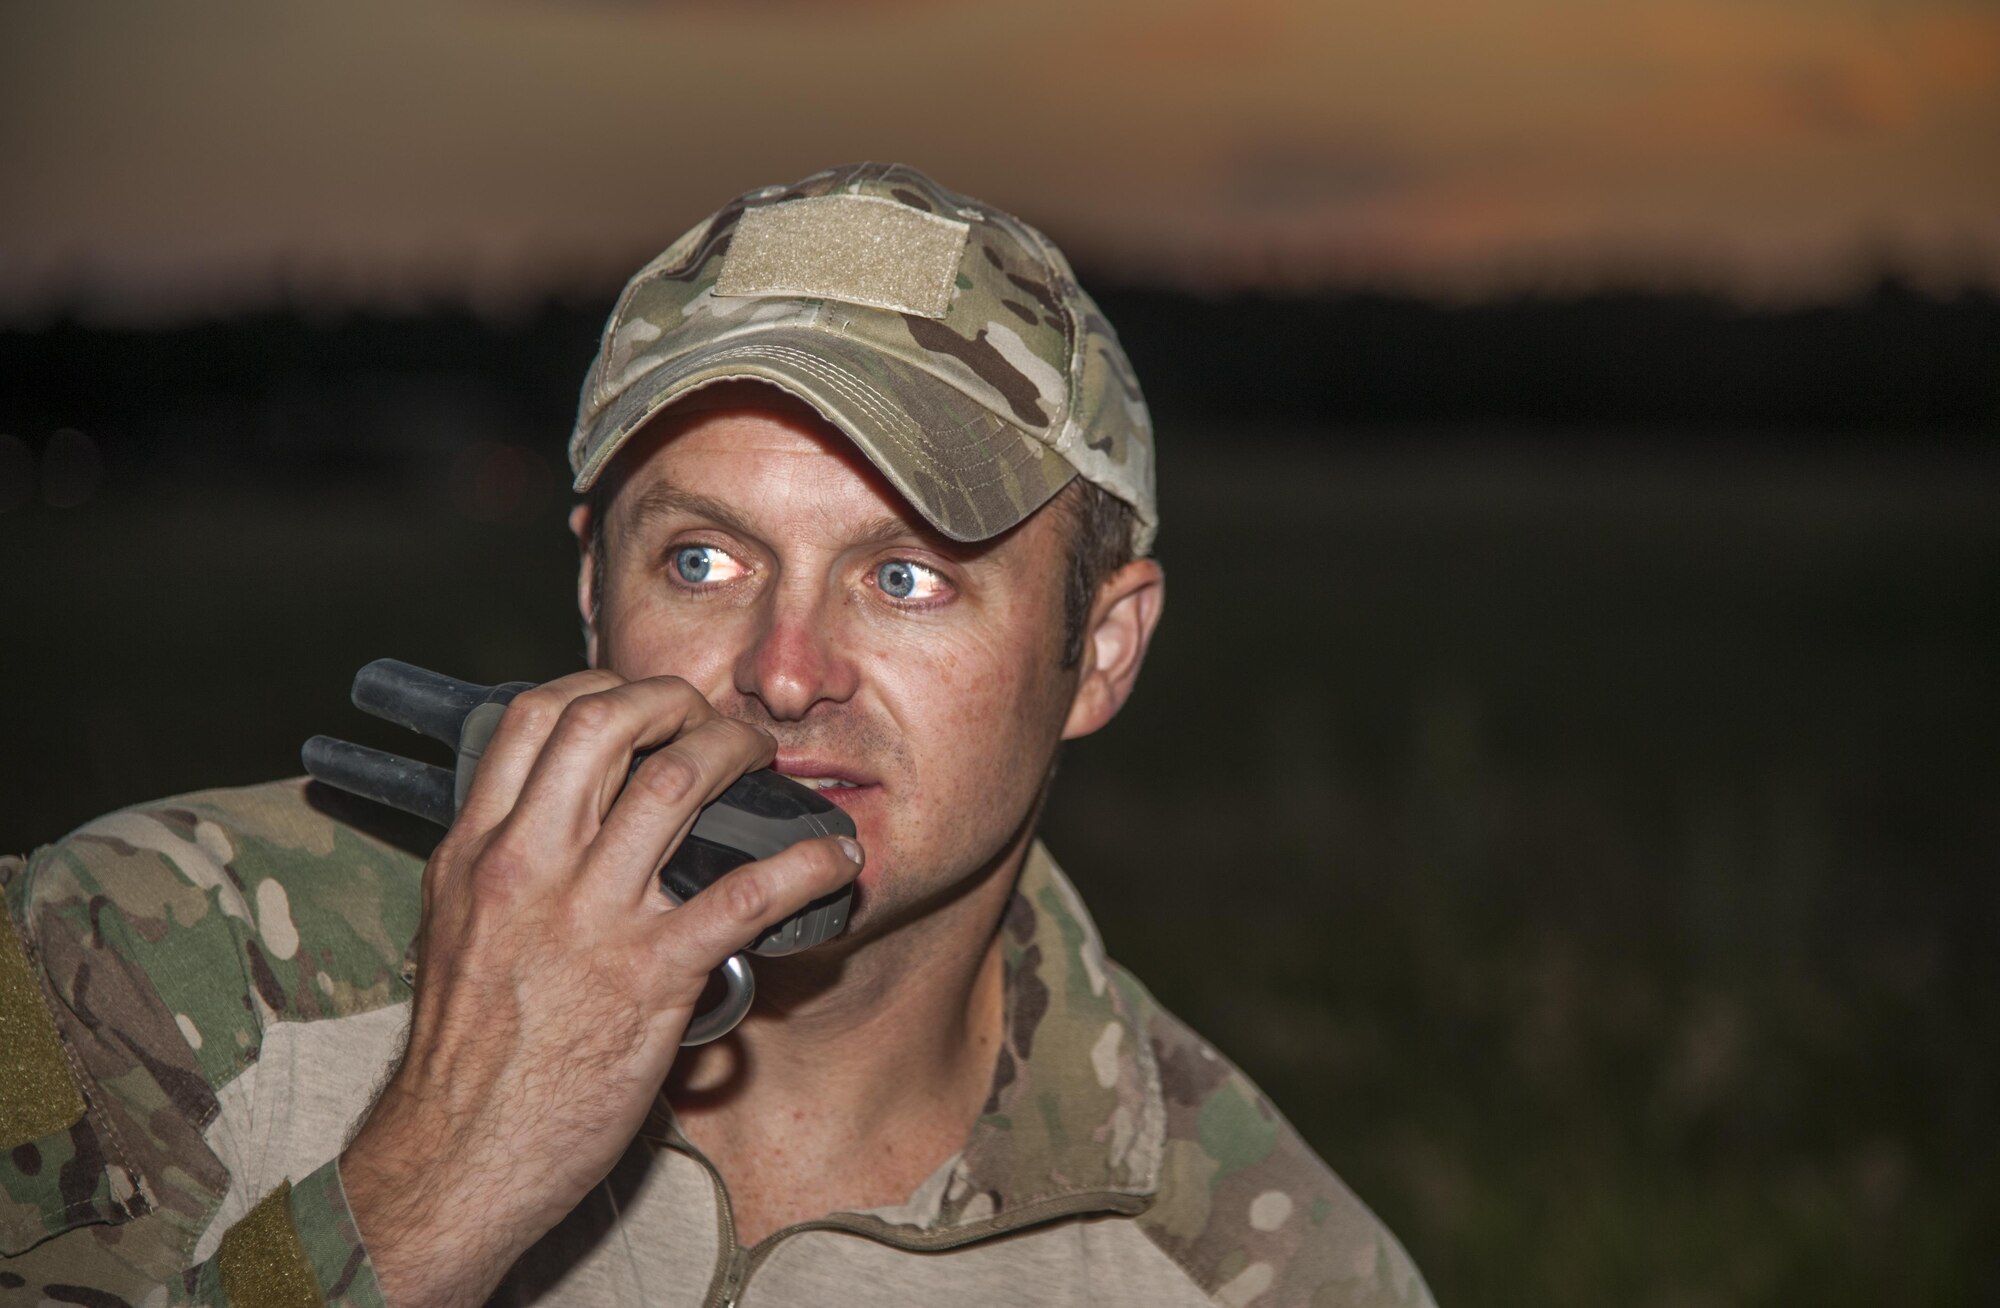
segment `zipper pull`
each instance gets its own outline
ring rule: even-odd
[[[732,1252],[727,1274],[722,1289],[722,1295],[718,1308],[736,1308],[743,1282],[747,1251],[739,1247]]]

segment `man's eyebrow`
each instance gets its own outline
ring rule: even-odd
[[[992,552],[994,541],[959,541],[946,536],[927,522],[886,514],[865,523],[849,539],[850,545],[864,548],[910,542],[961,563],[974,564]]]
[[[851,544],[865,547],[892,543],[902,540],[913,540],[932,548],[947,549],[956,544],[934,532],[924,529],[894,515],[883,515],[867,523],[851,537]]]
[[[663,482],[656,482],[637,496],[632,505],[631,528],[637,530],[659,519],[678,514],[704,518],[741,535],[755,536],[747,521],[727,504],[716,499]]]
[[[760,536],[747,520],[726,502],[661,481],[650,486],[634,499],[629,527],[635,531],[666,517],[683,515],[705,519],[739,535],[758,540]],[[867,522],[849,538],[849,545],[860,547],[884,545],[908,540],[947,556],[970,561],[987,552],[988,542],[958,542],[928,526],[886,513]]]

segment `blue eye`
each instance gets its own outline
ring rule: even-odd
[[[682,583],[704,588],[711,588],[749,576],[750,569],[740,560],[724,549],[713,545],[691,544],[677,547],[672,554],[672,571]]]
[[[691,583],[699,583],[706,580],[711,570],[710,549],[704,546],[688,546],[677,551],[674,560],[675,569],[682,579]]]
[[[924,602],[941,599],[949,595],[952,589],[950,583],[934,569],[922,564],[907,560],[894,559],[880,564],[874,572],[875,583],[884,595],[893,600]]]
[[[892,561],[882,564],[877,570],[877,583],[886,595],[899,599],[907,599],[915,593],[918,579],[914,568],[906,561]]]

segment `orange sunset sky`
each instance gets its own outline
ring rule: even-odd
[[[900,158],[1036,221],[1100,277],[1219,286],[1369,285],[1451,296],[1611,283],[1719,288],[1753,301],[1838,295],[1887,268],[1939,289],[2000,285],[2000,7],[1989,0],[1240,0],[934,0],[396,3],[278,6],[263,0],[187,0],[176,5],[0,0],[0,321],[31,320],[61,306],[108,318],[169,318],[297,299],[391,305],[462,296],[501,308],[556,290],[596,293],[731,194],[853,158]]]

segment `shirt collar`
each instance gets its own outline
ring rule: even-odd
[[[1157,1190],[1166,1128],[1165,1105],[1154,1055],[1140,1016],[1140,993],[1129,977],[1108,962],[1099,934],[1074,887],[1038,840],[1026,860],[1001,923],[1005,997],[1005,1026],[991,1093],[962,1153],[903,1207],[876,1215],[933,1231],[981,1223],[1005,1224],[1008,1214],[1092,1195],[1144,1200]]]
[[[1095,924],[1066,876],[1038,840],[1031,848],[1001,920],[1004,1002],[1002,1043],[989,1096],[962,1150],[944,1163],[903,1204],[843,1214],[810,1225],[838,1226],[914,1247],[949,1247],[1065,1214],[1143,1211],[1158,1189],[1166,1136],[1166,1108],[1157,1062],[1141,1016],[1148,1002],[1135,981],[1108,961]],[[657,1142],[700,1157],[673,1120],[671,1107],[662,1095],[651,1123]]]

